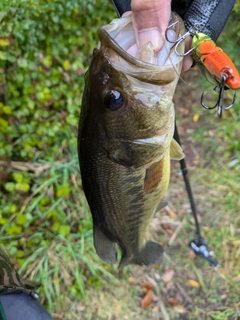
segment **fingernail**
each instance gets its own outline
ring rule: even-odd
[[[123,13],[122,17],[125,17],[133,13],[131,12],[133,11],[125,11],[127,12]]]
[[[145,44],[145,43],[150,42],[153,44],[153,48],[155,52],[158,52],[160,50],[164,43],[164,40],[161,35],[158,29],[156,28],[148,28],[150,29],[146,29],[140,30],[138,32],[138,46],[140,47]]]

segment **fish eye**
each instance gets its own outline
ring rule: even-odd
[[[118,91],[114,90],[109,90],[111,91],[108,91],[105,97],[104,102],[105,106],[110,110],[112,111],[116,111],[120,109],[123,106],[124,102],[124,98],[122,94]]]

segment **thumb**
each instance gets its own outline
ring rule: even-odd
[[[133,24],[138,47],[139,47],[148,42],[152,42],[155,52],[159,51],[163,45],[165,41],[165,32],[167,28],[170,19],[171,11],[171,0],[132,0],[131,3]]]

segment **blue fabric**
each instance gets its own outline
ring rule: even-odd
[[[6,320],[4,319],[11,320],[54,320],[37,300],[33,299],[30,295],[23,293],[11,293],[7,294],[0,294],[0,307],[1,305],[5,313],[6,318],[0,318],[0,320]],[[1,317],[1,311],[0,314]]]

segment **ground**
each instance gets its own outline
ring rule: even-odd
[[[2,14],[2,28],[0,60],[1,64],[0,117],[1,130],[0,135],[0,240],[15,266],[23,276],[39,281],[42,285],[38,292],[42,303],[56,319],[114,320],[127,319],[222,319],[237,320],[240,307],[239,292],[240,219],[239,215],[240,201],[240,100],[238,96],[235,107],[223,113],[223,120],[218,119],[216,110],[206,111],[200,105],[201,92],[207,88],[206,83],[195,68],[184,75],[184,81],[180,80],[174,99],[178,126],[184,150],[203,234],[220,265],[219,269],[210,267],[207,262],[194,256],[187,245],[195,236],[195,230],[182,177],[179,173],[179,163],[173,160],[170,186],[165,198],[169,206],[157,212],[151,223],[148,237],[164,245],[165,253],[161,263],[150,268],[133,266],[118,270],[116,266],[107,265],[96,256],[92,241],[92,221],[81,185],[77,153],[77,126],[83,89],[83,75],[91,60],[90,56],[97,43],[97,29],[100,24],[108,23],[116,14],[110,1],[32,1],[29,7],[29,2],[17,0],[22,9],[16,11],[10,6],[3,3],[0,7]],[[217,43],[231,56],[239,70],[239,5],[237,5]],[[210,93],[203,99],[210,105],[214,105],[215,98],[211,86],[207,86]],[[233,95],[230,89],[224,95],[229,103]],[[79,29],[80,20],[83,24]]]
[[[73,319],[72,313],[76,315],[76,319],[96,319],[100,320],[135,319],[221,319],[236,320],[240,318],[239,284],[240,280],[239,267],[240,243],[239,238],[240,227],[239,206],[239,165],[233,165],[234,153],[230,156],[224,156],[224,150],[226,146],[216,133],[225,121],[231,121],[231,118],[218,119],[215,111],[207,111],[200,106],[201,88],[194,81],[200,76],[197,70],[193,70],[184,76],[184,81],[180,81],[174,100],[176,109],[179,131],[189,171],[191,182],[203,235],[208,241],[209,249],[214,251],[215,256],[221,265],[216,268],[209,266],[208,262],[196,257],[187,244],[195,237],[194,223],[190,213],[190,207],[182,177],[179,173],[179,162],[172,162],[172,172],[169,190],[165,198],[168,202],[168,206],[157,213],[153,219],[150,227],[149,238],[159,241],[164,247],[165,253],[161,264],[150,267],[128,267],[121,271],[104,264],[105,269],[110,271],[115,277],[114,284],[110,282],[105,284],[101,289],[96,290],[89,287],[89,294],[85,301],[80,301],[71,307],[68,311],[71,316],[60,316],[55,319]],[[211,116],[213,121],[207,121]],[[222,143],[222,149],[217,147]]]
[[[194,256],[188,245],[195,237],[195,230],[189,204],[182,177],[179,173],[179,163],[173,160],[170,186],[165,198],[168,202],[168,206],[157,213],[151,222],[148,238],[153,239],[164,246],[165,253],[160,264],[149,267],[129,266],[120,271],[114,266],[110,266],[98,258],[92,245],[92,225],[89,211],[82,191],[75,143],[70,147],[67,142],[61,146],[60,150],[53,162],[16,162],[2,163],[15,178],[21,178],[27,171],[31,179],[31,189],[26,193],[17,193],[20,212],[12,214],[2,228],[1,238],[13,262],[23,275],[41,282],[40,300],[53,315],[56,320],[65,319],[101,320],[144,319],[195,319],[239,320],[240,308],[239,291],[240,219],[239,215],[240,201],[239,149],[238,144],[240,134],[239,121],[239,98],[233,109],[226,111],[222,120],[218,119],[216,110],[209,111],[200,107],[200,99],[203,86],[199,80],[202,76],[194,69],[184,75],[184,79],[180,80],[174,99],[175,103],[178,127],[185,154],[203,236],[208,240],[209,249],[213,251],[221,267],[216,268],[210,267],[207,262]],[[211,99],[205,102],[213,106],[212,91],[208,95]],[[226,92],[227,99],[231,99],[231,93]],[[9,194],[5,192],[6,199]]]

